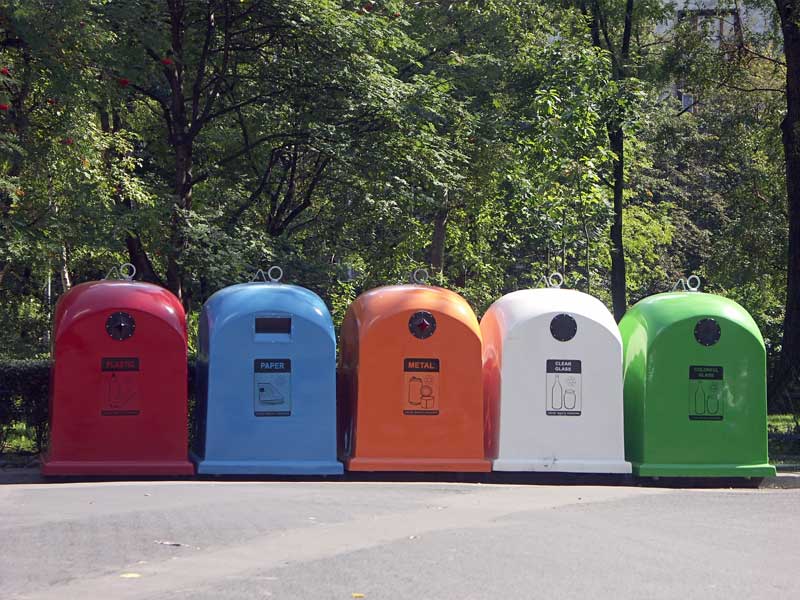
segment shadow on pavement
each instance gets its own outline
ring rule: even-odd
[[[761,487],[800,487],[800,478],[795,476],[791,485],[775,485],[778,479],[787,479],[788,474],[769,479],[721,478],[636,478],[631,475],[574,473],[506,472],[478,473],[422,472],[351,472],[334,476],[289,476],[285,475],[231,476],[167,476],[159,477],[107,476],[43,477],[40,473],[37,459],[31,461],[0,465],[0,485],[47,483],[51,484],[89,482],[162,481],[231,482],[328,482],[383,483],[448,483],[547,486],[620,486],[686,489],[753,489]]]

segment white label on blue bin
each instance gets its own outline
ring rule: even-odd
[[[287,358],[261,358],[254,360],[254,414],[259,417],[280,416],[291,416],[291,360]]]
[[[546,416],[580,416],[582,412],[582,366],[580,360],[546,360]]]

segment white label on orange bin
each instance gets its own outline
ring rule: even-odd
[[[101,362],[101,368],[103,379],[104,392],[101,416],[135,416],[140,413],[139,400],[139,359],[134,357],[102,357]]]
[[[439,359],[433,358],[404,358],[404,369],[403,414],[412,416],[439,415],[439,374],[440,366]]]

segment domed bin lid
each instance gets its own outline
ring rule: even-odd
[[[599,299],[579,291],[559,288],[542,288],[521,290],[507,294],[493,303],[486,314],[491,313],[501,331],[507,333],[524,324],[535,319],[546,318],[550,319],[549,329],[552,337],[563,342],[571,341],[577,334],[578,329],[574,316],[580,316],[599,324],[613,337],[620,341],[619,330],[609,310]]]
[[[106,328],[116,330],[107,332],[113,336],[117,330],[123,335],[126,324],[123,317],[115,321],[115,316],[126,311],[137,311],[151,315],[173,329],[186,341],[187,334],[184,310],[178,298],[164,288],[150,283],[118,280],[104,280],[80,284],[75,286],[60,298],[56,310],[53,329],[53,339],[56,344],[62,334],[84,318],[101,312],[110,313]]]
[[[410,332],[421,340],[431,336],[438,326],[429,316],[416,313],[423,312],[447,316],[462,323],[480,337],[479,324],[474,312],[465,299],[455,292],[443,288],[423,285],[397,285],[381,287],[365,292],[356,299],[348,310],[361,328],[366,330],[382,321],[408,311],[412,311],[408,325]]]
[[[668,328],[687,320],[696,320],[693,330],[695,340],[701,345],[711,347],[724,340],[725,327],[735,325],[750,333],[763,348],[763,338],[757,325],[750,314],[740,305],[734,301],[719,295],[696,292],[668,292],[654,295],[641,300],[628,310],[625,316],[625,322],[636,321],[643,327],[650,343],[654,342],[657,337]]]
[[[300,286],[276,283],[251,282],[229,286],[213,294],[204,305],[203,312],[208,316],[210,329],[219,329],[239,318],[250,318],[253,314],[261,312],[272,312],[300,318],[325,330],[331,338],[335,340],[335,335],[331,315],[323,300],[313,292]]]

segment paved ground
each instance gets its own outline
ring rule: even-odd
[[[231,598],[364,599],[637,598],[800,598],[800,489],[690,490],[611,486],[566,486],[416,482],[271,482],[163,481],[0,485],[0,598],[78,598],[227,599]]]

